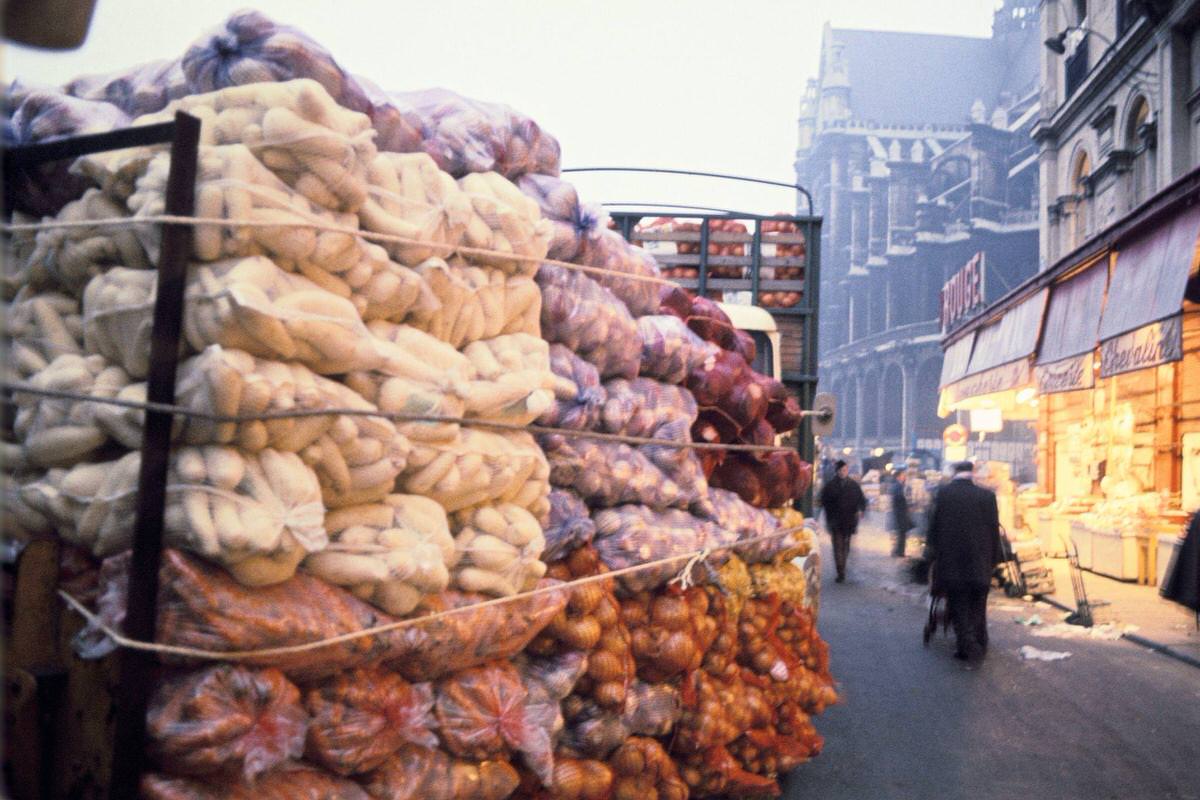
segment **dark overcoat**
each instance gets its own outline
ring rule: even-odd
[[[1161,590],[1162,596],[1179,603],[1200,613],[1200,512],[1196,512],[1192,518],[1171,572],[1164,579],[1164,584]]]
[[[994,493],[965,479],[954,479],[941,488],[930,512],[925,542],[933,563],[934,591],[943,591],[950,585],[987,585],[997,564],[1002,560],[997,501]]]
[[[820,494],[820,502],[826,518],[826,524],[833,533],[856,533],[858,521],[858,514],[866,510],[866,498],[857,482],[848,477],[844,478],[836,476],[825,484]]]

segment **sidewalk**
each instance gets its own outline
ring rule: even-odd
[[[1094,606],[1104,600],[1110,605],[1097,611],[1098,622],[1112,622],[1120,629],[1127,630],[1125,638],[1134,643],[1154,648],[1166,648],[1200,662],[1200,632],[1196,626],[1196,617],[1189,609],[1159,597],[1157,586],[1147,586],[1116,580],[1084,570],[1082,576],[1089,602]],[[1073,595],[1068,563],[1066,558],[1047,558],[1045,563],[1053,569],[1056,592],[1043,598],[1052,603],[1072,610],[1076,609],[1076,599]]]

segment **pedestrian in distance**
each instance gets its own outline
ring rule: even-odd
[[[859,484],[849,477],[846,461],[838,460],[835,464],[835,476],[824,485],[820,494],[820,502],[825,518],[825,524],[831,535],[838,583],[845,582],[847,560],[852,536],[856,533],[858,524],[866,508],[866,499]]]
[[[988,640],[986,609],[992,574],[1002,558],[997,501],[994,492],[973,483],[973,464],[966,460],[955,465],[953,478],[938,491],[930,513],[925,543],[932,559],[932,594],[946,597],[947,614],[954,628],[956,640],[955,658],[966,660],[986,655]]]
[[[907,493],[907,471],[902,467],[895,471],[894,480],[891,492],[892,501],[891,520],[894,536],[893,557],[905,557],[908,532],[915,527],[910,511]]]

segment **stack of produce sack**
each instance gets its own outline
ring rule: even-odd
[[[803,258],[806,254],[806,244],[802,242],[796,243],[780,243],[773,241],[780,235],[795,236],[801,233],[797,224],[789,220],[769,219],[762,222],[763,255],[768,256],[795,258]],[[758,302],[767,307],[792,307],[800,303],[802,292],[761,292]],[[779,280],[799,280],[804,278],[804,266],[776,266],[769,268],[764,268],[763,277]],[[788,216],[781,212],[778,216]]]
[[[778,793],[774,778],[820,749],[808,717],[834,698],[823,646],[815,632],[802,572],[787,561],[812,543],[763,507],[787,504],[802,481],[771,482],[772,457],[747,460],[757,488],[747,493],[691,441],[772,443],[775,431],[794,427],[794,399],[748,367],[754,344],[703,306],[678,314],[651,255],[614,233],[558,174],[558,143],[520,113],[443,92],[388,93],[340,68],[330,53],[299,31],[243,11],[200,39],[180,58],[73,83],[51,95],[12,94],[12,121],[26,140],[166,119],[181,109],[202,119],[196,215],[228,223],[195,226],[175,402],[195,415],[176,418],[168,477],[157,630],[162,643],[220,653],[309,645],[292,651],[219,662],[169,656],[149,704],[147,798],[312,797],[472,800],[704,796]],[[163,148],[136,148],[80,158],[62,197],[29,195],[28,211],[79,224],[10,237],[3,282],[6,377],[72,398],[19,394],[3,441],[5,509],[17,537],[59,535],[66,543],[61,585],[95,604],[100,622],[119,629],[125,609],[146,387],[168,159]],[[76,641],[83,656],[99,657],[115,646],[97,627],[86,627]],[[746,576],[728,596],[712,587],[674,585],[681,572],[700,585],[719,576]],[[734,730],[711,710],[726,699],[746,708]],[[678,559],[653,570],[605,574],[662,558]],[[717,551],[683,571],[687,558],[709,547]],[[561,430],[535,435],[521,428],[535,423]],[[659,440],[622,443],[588,434]]]
[[[712,300],[691,297],[678,288],[664,293],[661,311],[682,321],[693,334],[718,348],[702,361],[694,361],[685,382],[695,397],[700,411],[692,432],[696,441],[772,445],[777,435],[793,431],[801,420],[799,405],[783,384],[753,371],[749,365],[756,353],[752,338],[734,327],[726,314]],[[736,492],[744,501],[762,508],[781,507],[805,491],[811,479],[811,466],[801,461],[796,453],[784,451],[748,452],[705,451],[704,470],[712,484]]]

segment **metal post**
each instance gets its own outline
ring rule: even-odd
[[[751,276],[751,287],[752,297],[751,301],[754,306],[759,304],[762,261],[761,253],[762,245],[762,218],[754,219],[753,240],[751,244],[752,251]]]
[[[805,332],[803,361],[805,378],[800,387],[800,403],[802,408],[811,409],[815,398],[818,381],[819,358],[818,353],[818,319],[820,276],[820,221],[809,219],[805,225],[804,291],[804,307],[806,311],[803,322]],[[811,419],[804,418],[800,432],[800,458],[813,466],[815,484],[816,451]],[[809,489],[799,500],[800,508],[807,518],[812,516],[814,503],[814,489],[811,483]]]
[[[709,234],[709,217],[704,217],[701,222],[699,250],[697,295],[701,297],[706,296]]]
[[[155,635],[166,487],[173,416],[164,412],[146,411],[124,632],[137,641],[154,641]],[[173,404],[188,262],[193,248],[193,227],[185,224],[168,224],[163,227],[151,342],[147,400],[152,403]],[[114,799],[136,797],[145,757],[144,735],[148,700],[153,687],[155,656],[144,651],[125,649],[120,652],[112,774],[109,797]],[[192,216],[194,210],[200,119],[177,111],[165,201],[166,215]]]

